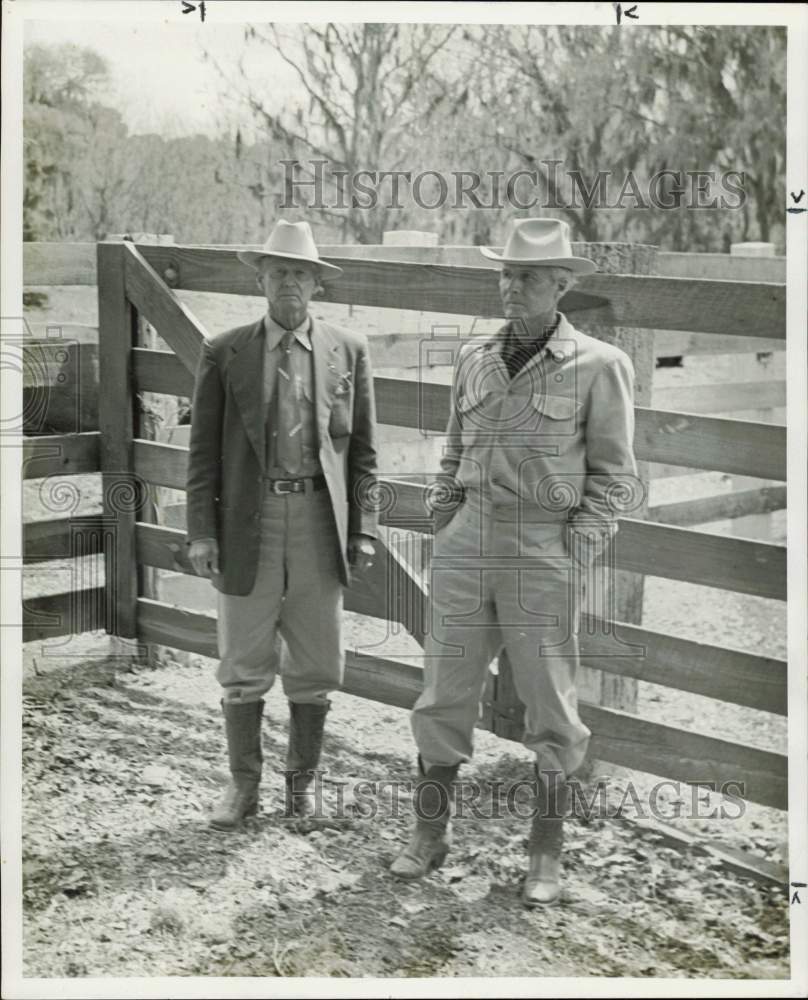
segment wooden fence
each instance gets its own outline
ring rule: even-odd
[[[81,423],[79,432],[29,438],[25,443],[26,478],[103,472],[104,512],[96,516],[61,518],[25,527],[25,560],[105,552],[105,586],[28,601],[24,609],[25,640],[102,627],[115,634],[215,657],[215,619],[142,596],[138,568],[146,566],[190,574],[182,530],[150,523],[142,516],[147,484],[185,490],[187,449],[146,440],[140,432],[136,399],[143,392],[188,396],[204,329],[171,288],[252,295],[256,291],[249,272],[236,261],[235,249],[105,243],[97,246],[97,270],[82,262],[82,283],[98,280],[100,393],[97,430]],[[785,336],[785,287],[779,282],[751,282],[596,273],[582,282],[561,305],[581,327],[591,306],[613,326],[740,339],[774,348]],[[781,660],[652,631],[635,624],[605,622],[586,616],[580,637],[583,660],[610,674],[634,678],[768,712],[786,715],[786,663]],[[593,731],[594,757],[678,780],[713,785],[742,781],[747,799],[784,809],[787,801],[787,759],[783,755],[649,721],[615,709],[583,703],[582,716]],[[785,546],[691,530],[677,525],[623,518],[614,554],[619,569],[779,600],[786,598]],[[344,268],[344,280],[328,286],[328,301],[409,309],[479,316],[496,316],[499,307],[495,270],[469,264],[467,251],[437,248],[432,260],[424,250],[413,260],[368,259],[359,249],[339,247],[325,253]],[[637,407],[635,447],[639,460],[696,470],[710,470],[786,482],[786,433],[782,426],[665,409]],[[429,620],[425,593],[394,553],[384,548],[370,575],[346,592],[346,609],[400,623],[421,643]],[[447,423],[448,386],[377,377],[375,387],[379,422],[441,432]],[[345,691],[391,705],[410,707],[421,690],[419,665],[348,652]],[[423,484],[409,480],[385,483],[393,499],[382,515],[382,523],[405,530],[432,531]],[[491,679],[482,724],[501,735],[516,738],[521,709],[505,676]],[[136,347],[138,316],[152,323],[173,350],[165,352]],[[59,283],[69,263],[61,247],[45,267],[40,259],[37,284]],[[752,513],[784,505],[784,486],[745,500]]]

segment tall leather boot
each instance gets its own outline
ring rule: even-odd
[[[557,775],[551,776],[547,785],[537,771],[537,810],[532,822],[528,848],[529,868],[523,891],[523,902],[530,907],[552,904],[558,899],[561,891],[561,856],[563,844],[563,823],[569,804],[569,787],[565,780],[557,780]]]
[[[263,712],[264,700],[255,702],[239,703],[222,702],[227,742],[231,781],[223,797],[215,807],[209,821],[212,827],[222,830],[229,830],[238,826],[244,817],[256,814],[258,809],[258,791],[262,772],[261,723]]]
[[[425,771],[419,755],[418,762],[419,779],[414,792],[413,803],[416,814],[416,823],[407,846],[394,860],[390,869],[393,874],[402,879],[419,879],[442,865],[451,847],[451,808],[455,781],[459,766],[434,765]]]
[[[315,811],[315,795],[311,786],[320,759],[325,721],[331,703],[290,703],[289,741],[286,768],[286,801],[285,812],[288,817],[300,817],[311,816]]]

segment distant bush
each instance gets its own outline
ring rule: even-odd
[[[23,291],[23,306],[31,308],[45,308],[49,302],[47,293],[38,291]]]

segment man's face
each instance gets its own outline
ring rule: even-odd
[[[543,316],[554,311],[561,293],[559,279],[555,277],[553,268],[549,266],[535,265],[510,265],[503,265],[500,276],[499,287],[506,318],[510,319]]]
[[[258,282],[270,306],[286,314],[305,312],[311,299],[319,284],[317,267],[307,262],[283,258],[270,258],[263,263],[258,276]]]

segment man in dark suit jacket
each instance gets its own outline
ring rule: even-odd
[[[351,569],[361,572],[373,563],[376,520],[368,501],[376,470],[374,396],[366,337],[309,317],[308,304],[324,279],[341,275],[341,269],[321,261],[308,224],[280,220],[261,252],[243,251],[237,256],[257,271],[257,281],[268,302],[268,315],[204,343],[197,373],[193,403],[187,491],[189,557],[197,573],[210,578],[218,592],[219,679],[232,780],[223,800],[214,809],[210,825],[229,830],[257,811],[262,766],[261,731],[263,700],[279,669],[291,710],[286,775],[287,813],[302,816],[312,810],[311,782],[319,761],[329,693],[341,685],[344,665],[341,636],[342,588],[350,583]],[[279,637],[286,641],[283,665]]]

